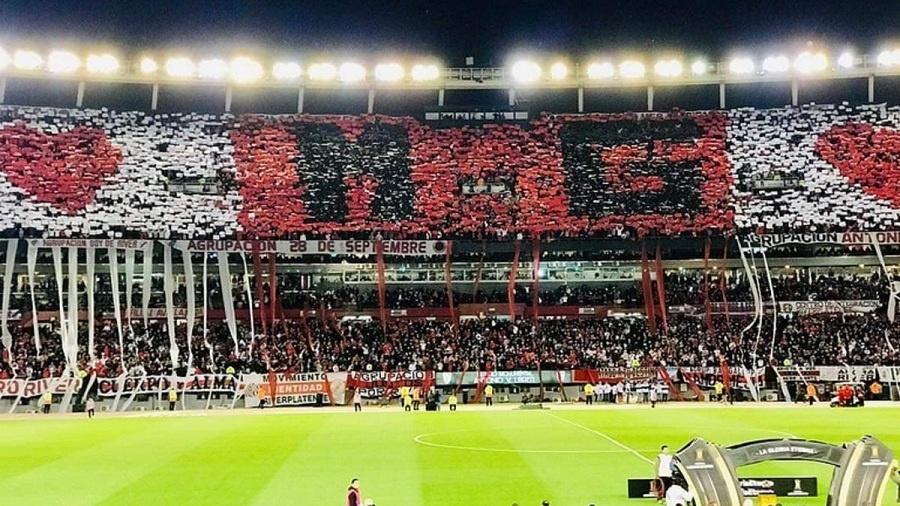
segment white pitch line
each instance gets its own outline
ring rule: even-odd
[[[547,454],[608,454],[627,453],[629,450],[565,450],[543,449],[519,449],[478,447],[455,445],[449,445],[427,441],[426,438],[432,436],[464,431],[451,431],[449,432],[443,432],[427,433],[418,435],[414,438],[414,442],[426,446],[443,449],[484,452],[507,453],[524,453]]]
[[[654,462],[633,448],[632,448],[604,433],[564,418],[560,417],[548,412],[547,415],[559,420],[563,421],[574,426],[602,437],[608,441],[631,453],[642,460],[652,465]]]

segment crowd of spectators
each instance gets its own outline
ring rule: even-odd
[[[247,325],[241,323],[236,347],[224,322],[209,323],[205,336],[199,324],[188,347],[185,325],[178,325],[176,332],[180,355],[176,369],[172,367],[165,321],[151,321],[146,329],[138,320],[126,325],[123,350],[119,349],[117,332],[112,321],[104,321],[96,330],[94,358],[89,355],[82,330],[79,367],[95,369],[100,376],[116,376],[124,372],[147,375],[194,372],[264,372],[270,369],[294,372],[351,370],[362,371],[433,370],[437,371],[601,368],[632,365],[718,366],[722,358],[735,365],[794,363],[806,365],[880,364],[900,366],[900,324],[891,324],[878,315],[787,315],[779,316],[773,342],[771,317],[764,318],[760,327],[741,332],[750,322],[750,316],[715,316],[709,321],[697,316],[669,315],[666,331],[651,332],[645,319],[639,316],[550,320],[463,319],[458,326],[447,320],[393,319],[385,324],[371,319],[340,321],[329,315],[281,322],[252,336]],[[58,376],[66,366],[60,338],[50,325],[41,325],[41,352],[37,353],[30,328],[15,327],[12,350],[1,349],[0,377],[36,378]]]

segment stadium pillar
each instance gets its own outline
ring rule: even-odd
[[[374,108],[375,98],[376,92],[374,88],[369,88],[368,93],[367,114],[374,114]]]
[[[232,106],[233,89],[231,86],[227,86],[225,92],[225,105],[224,109],[226,113],[230,113]]]
[[[150,109],[154,111],[157,110],[159,89],[159,84],[155,83],[152,86],[151,105]]]
[[[719,83],[719,109],[726,109],[726,94],[725,83]]]
[[[647,87],[647,110],[649,111],[653,111],[654,107],[654,88],[652,85]]]
[[[79,81],[77,89],[76,101],[75,106],[77,108],[81,108],[83,104],[84,95],[85,91],[85,81]]]
[[[516,91],[514,88],[510,88],[508,94],[508,105],[513,108],[516,104],[517,100],[516,95]]]
[[[441,87],[438,91],[438,105],[439,107],[443,107],[444,105],[445,89]]]
[[[578,91],[578,112],[583,114],[584,110],[584,89],[583,87],[579,87],[577,91]]]
[[[297,105],[297,113],[303,113],[304,107],[304,87],[300,87],[298,90]]]
[[[873,74],[868,76],[868,103],[874,103],[875,99],[875,92],[874,94],[875,86],[875,77]]]
[[[791,105],[795,107],[798,105],[799,99],[799,87],[798,82],[795,77],[791,82]]]
[[[7,81],[6,78],[2,78],[1,80],[0,78],[0,104],[6,103],[5,102],[5,93]]]

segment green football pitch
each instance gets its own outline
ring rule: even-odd
[[[395,408],[369,408],[362,413],[328,410],[164,414],[142,415],[103,415],[92,420],[80,415],[21,415],[0,419],[0,498],[9,505],[174,504],[344,505],[346,487],[352,477],[360,478],[363,498],[372,498],[378,506],[443,505],[537,506],[545,499],[558,506],[656,504],[651,500],[627,500],[626,478],[651,476],[651,460],[664,442],[676,449],[696,436],[725,445],[755,439],[794,436],[840,443],[871,433],[896,450],[900,448],[900,408],[830,409],[826,407],[747,407],[665,405],[657,408],[514,410],[499,405],[495,410],[462,406],[458,412],[402,412]],[[791,505],[824,505],[832,468],[812,463],[772,462],[741,469],[744,476],[818,476],[820,497],[783,501]],[[894,504],[895,486],[890,487],[886,504]]]

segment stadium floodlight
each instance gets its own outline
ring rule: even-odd
[[[626,60],[619,64],[619,72],[622,77],[628,79],[634,79],[643,77],[645,74],[645,67],[643,63],[635,60]]]
[[[374,73],[376,80],[386,82],[394,82],[402,80],[405,75],[405,71],[402,65],[398,63],[383,63],[375,65]]]
[[[156,61],[152,58],[148,57],[143,57],[140,62],[140,72],[143,74],[153,74],[158,71],[159,67]]]
[[[440,71],[437,65],[431,64],[416,64],[411,70],[411,78],[415,81],[421,82],[424,81],[430,81],[437,80],[440,76]]]
[[[762,64],[762,69],[768,73],[780,73],[787,72],[790,68],[790,62],[787,56],[781,55],[771,56],[765,58]]]
[[[563,62],[556,62],[551,66],[550,71],[550,75],[551,79],[556,80],[561,80],[565,79],[568,75],[569,71],[568,66]]]
[[[166,72],[170,77],[181,78],[188,78],[194,75],[196,67],[192,60],[186,57],[172,57],[166,60],[165,67]]]
[[[261,79],[264,73],[262,65],[258,62],[248,57],[235,57],[229,64],[231,79],[240,84],[246,84],[255,82]]]
[[[110,54],[104,54],[98,55],[92,54],[88,56],[86,63],[86,68],[88,72],[95,74],[112,74],[118,71],[119,67],[118,59]]]
[[[691,71],[693,75],[697,76],[706,74],[708,70],[708,63],[703,60],[697,60],[692,63],[691,67]]]
[[[840,67],[845,69],[849,69],[855,67],[855,57],[853,53],[848,51],[845,51],[838,57],[837,62]]]
[[[749,74],[755,72],[755,65],[752,59],[745,57],[737,57],[732,59],[729,63],[729,71],[734,74]]]
[[[52,73],[59,74],[67,74],[75,72],[81,66],[81,62],[78,56],[70,52],[62,50],[52,50],[47,57],[47,70]]]
[[[890,67],[900,65],[900,49],[895,49],[893,50],[885,50],[879,53],[876,60],[877,65],[884,67]]]
[[[298,80],[302,74],[302,68],[297,62],[276,62],[273,66],[272,74],[275,79],[281,81]]]
[[[326,81],[335,79],[337,76],[337,69],[332,63],[315,63],[310,66],[307,73],[310,79],[316,81]]]
[[[588,79],[607,79],[613,77],[615,71],[613,65],[608,62],[596,62],[588,65],[586,72]]]
[[[668,60],[661,60],[656,63],[654,67],[654,72],[657,76],[664,77],[677,77],[681,75],[683,71],[682,63],[678,60],[674,59]]]
[[[524,84],[532,83],[540,79],[542,72],[540,65],[533,61],[529,60],[519,60],[514,63],[511,68],[511,75],[516,82]]]
[[[10,56],[7,51],[0,47],[0,71],[5,70],[10,64],[12,60]]]
[[[821,72],[827,69],[828,65],[828,60],[824,53],[820,52],[813,53],[806,51],[804,51],[797,56],[794,63],[794,67],[799,73],[806,74],[811,74]]]
[[[205,59],[198,63],[196,68],[198,77],[202,79],[215,80],[220,80],[226,77],[228,70],[228,65],[224,60],[218,59]]]
[[[16,50],[13,56],[13,63],[16,68],[22,70],[31,71],[39,69],[43,63],[43,58],[36,52],[28,50]]]
[[[345,62],[340,65],[338,71],[339,81],[350,83],[351,82],[356,82],[364,80],[366,76],[366,69],[360,64],[353,62]]]

